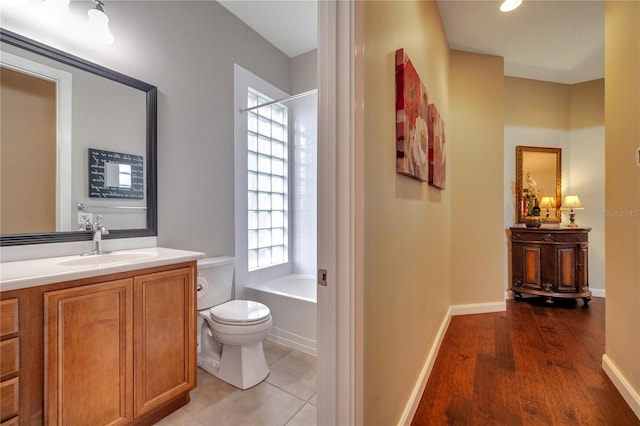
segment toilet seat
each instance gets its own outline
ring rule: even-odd
[[[210,318],[217,323],[236,326],[247,326],[260,324],[268,321],[271,317],[269,308],[265,305],[256,301],[238,300],[233,300],[213,307],[209,310]]]

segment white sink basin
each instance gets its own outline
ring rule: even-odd
[[[116,252],[112,253],[98,255],[80,256],[75,258],[62,261],[57,264],[67,266],[97,266],[114,264],[129,263],[138,261],[151,259],[157,257],[159,253],[151,252]]]

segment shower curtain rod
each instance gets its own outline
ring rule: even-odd
[[[307,96],[312,94],[317,93],[317,89],[313,89],[308,91],[293,95],[254,106],[248,108],[240,109],[240,113],[247,112],[258,108],[271,105],[277,103],[285,102]]]

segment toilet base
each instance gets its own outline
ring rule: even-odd
[[[204,355],[201,351],[198,355],[198,365],[206,371],[226,382],[234,386],[243,390],[247,389],[256,385],[263,381],[269,375],[269,369],[267,365],[263,350],[262,341],[255,344],[242,346],[223,345],[221,359],[219,359],[214,355]]]

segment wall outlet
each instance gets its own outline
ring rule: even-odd
[[[88,212],[78,212],[78,225],[82,225],[86,224],[88,219],[89,224],[93,222],[93,214]]]

